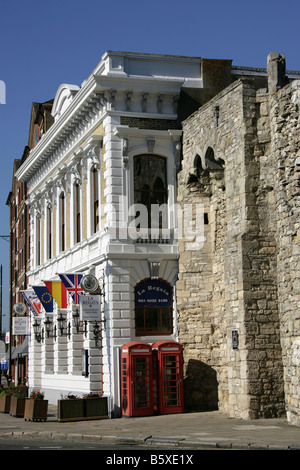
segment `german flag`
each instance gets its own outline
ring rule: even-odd
[[[61,281],[43,281],[49,291],[50,292],[58,307],[59,308],[63,309],[67,308],[67,291],[64,285]]]

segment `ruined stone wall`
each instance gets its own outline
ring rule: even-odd
[[[280,315],[282,354],[284,369],[285,393],[287,416],[288,421],[300,426],[300,304],[300,119],[299,115],[300,93],[300,81],[296,80],[278,91],[274,89],[269,98],[270,113],[271,119],[272,149],[274,157],[274,163],[276,171],[275,184],[276,221],[277,225],[276,241],[277,245],[277,260],[278,300]]]
[[[278,416],[284,413],[284,400],[279,323],[277,302],[276,231],[275,217],[274,178],[270,141],[270,128],[268,98],[265,90],[255,90],[252,80],[244,79],[232,84],[183,123],[183,156],[182,169],[178,176],[178,200],[179,204],[204,204],[204,232],[206,239],[200,249],[189,250],[190,239],[181,239],[179,245],[180,253],[179,280],[177,284],[177,296],[179,341],[184,345],[185,385],[186,408],[191,409],[221,408],[234,416],[249,418]]]

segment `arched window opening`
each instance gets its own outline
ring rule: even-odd
[[[146,217],[141,218],[140,228],[152,228],[156,229],[167,228],[167,212],[165,208],[168,201],[167,171],[166,166],[166,158],[159,156],[147,154],[143,155],[134,156],[134,204],[142,205],[145,209]]]
[[[224,168],[224,164],[225,164],[224,160],[220,158],[216,159],[215,160],[215,155],[213,149],[210,147],[208,147],[208,148],[205,155],[205,164],[208,170],[223,170]]]

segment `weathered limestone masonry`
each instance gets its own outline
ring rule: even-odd
[[[249,419],[283,416],[287,407],[289,421],[299,424],[299,351],[300,347],[299,284],[299,176],[300,167],[299,132],[299,101],[300,83],[296,80],[287,85],[285,77],[281,80],[278,70],[282,65],[282,56],[270,54],[268,63],[269,87],[266,79],[265,88],[257,87],[255,80],[243,78],[234,82],[203,106],[183,123],[183,155],[182,168],[178,176],[178,202],[184,208],[187,204],[204,205],[204,242],[202,246],[196,236],[179,239],[180,256],[177,298],[179,340],[184,347],[186,409],[221,409],[233,416]],[[278,80],[274,86],[274,67]]]
[[[300,425],[300,290],[300,174],[300,121],[299,114],[300,92],[300,81],[296,80],[281,88],[276,84],[269,83],[270,94],[269,99],[271,123],[272,150],[276,175],[274,188],[275,194],[277,232],[276,236],[277,252],[277,272],[281,338],[287,418],[292,424]],[[272,62],[277,58],[280,66],[283,58],[279,58],[270,55],[268,65],[272,67]]]

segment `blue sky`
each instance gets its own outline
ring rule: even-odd
[[[0,184],[0,235],[8,234],[9,211],[5,201],[11,188],[13,160],[21,157],[28,140],[29,122],[32,101],[41,102],[54,98],[60,84],[65,83],[80,85],[98,63],[106,50],[114,50],[181,55],[221,59],[232,59],[234,65],[265,67],[269,52],[276,51],[286,55],[287,69],[300,71],[299,44],[299,0],[254,0],[250,1],[236,0],[226,1],[178,0],[152,0],[148,3],[135,0],[107,2],[98,0],[52,0],[48,3],[35,0],[0,0],[0,79],[6,84],[6,104],[0,104],[0,157],[1,161]],[[0,239],[0,262],[3,266],[3,315],[3,325],[7,328],[9,262],[7,241]]]

